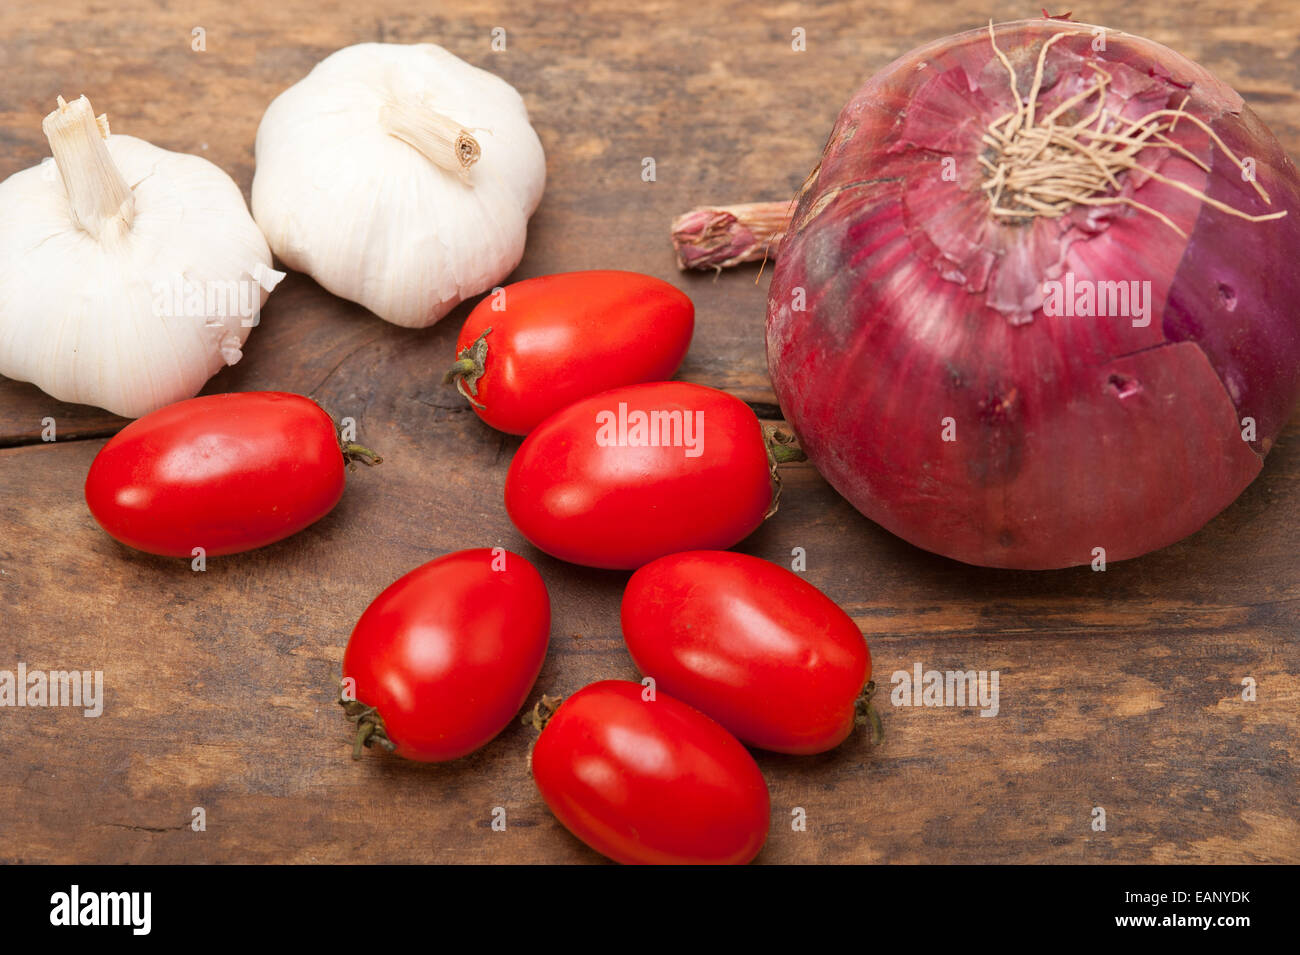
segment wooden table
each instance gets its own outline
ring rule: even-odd
[[[595,679],[638,676],[622,644],[616,615],[625,575],[578,569],[537,554],[507,522],[500,492],[517,440],[489,431],[438,378],[467,308],[425,332],[392,327],[295,273],[273,295],[240,363],[213,378],[207,391],[278,389],[310,394],[336,414],[356,417],[363,440],[385,454],[382,468],[354,473],[337,511],[297,537],[255,553],[209,561],[207,570],[126,550],[97,529],[80,492],[91,458],[123,421],[91,408],[58,404],[30,385],[0,380],[0,667],[103,669],[108,690],[100,719],[63,709],[0,709],[0,860],[54,862],[592,862],[600,859],[561,828],[539,800],[524,762],[532,730],[514,725],[481,752],[452,765],[422,766],[375,754],[349,760],[349,728],[334,702],[342,651],[355,618],[387,583],[436,554],[500,543],[536,559],[555,606],[551,651],[535,692],[570,692]],[[847,608],[870,639],[879,681],[914,667],[1000,671],[1001,713],[987,720],[968,709],[883,707],[888,740],[875,751],[859,737],[818,758],[757,755],[772,788],[772,831],[762,862],[1300,862],[1297,522],[1300,518],[1300,421],[1294,421],[1242,498],[1197,535],[1158,554],[1094,571],[1022,573],[976,569],[920,552],[859,516],[806,465],[789,471],[782,509],[742,549],[779,562],[805,547],[808,578]],[[762,330],[766,282],[751,267],[717,277],[676,273],[665,231],[671,215],[700,202],[788,197],[814,163],[837,109],[859,82],[908,48],[957,29],[1038,12],[1018,3],[922,2],[808,4],[552,2],[527,15],[490,2],[459,15],[396,2],[237,4],[207,0],[191,4],[87,2],[0,10],[0,178],[47,155],[39,123],[58,95],[88,94],[119,131],[212,159],[249,191],[256,125],[270,99],[335,48],[362,41],[435,42],[505,77],[523,93],[547,152],[550,179],[516,278],[597,266],[645,271],[673,281],[696,300],[699,330],[681,376],[735,392],[768,418],[778,415],[766,376]],[[1300,155],[1300,9],[1288,0],[1138,5],[1106,0],[1077,15],[1168,43],[1217,72],[1242,93],[1293,154]],[[807,53],[791,52],[792,28],[806,29]],[[507,52],[489,50],[495,26],[506,28]],[[57,442],[40,440],[43,417],[57,420]],[[656,158],[657,182],[641,181],[644,156]],[[1258,681],[1258,700],[1241,699],[1243,678]],[[494,807],[506,807],[506,831],[491,829]],[[205,30],[206,51],[191,49],[192,28]],[[791,828],[794,808],[806,810],[806,832]],[[206,810],[206,831],[191,828],[195,806]],[[1106,831],[1093,830],[1094,806],[1106,810]]]

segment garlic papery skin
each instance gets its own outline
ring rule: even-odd
[[[277,256],[289,267],[309,274],[328,291],[362,305],[389,322],[408,327],[429,327],[464,299],[498,286],[522,259],[528,220],[539,202],[545,185],[545,157],[521,97],[508,83],[437,46],[366,43],[337,50],[271,103],[258,128],[251,210]]]
[[[95,405],[119,415],[137,417],[196,394],[219,368],[235,363],[267,297],[284,274],[273,270],[270,250],[231,177],[201,157],[164,150],[132,136],[110,135],[105,117],[96,118],[85,96],[68,104],[64,99],[42,124],[55,157],[0,182],[0,375],[33,383],[58,400]]]

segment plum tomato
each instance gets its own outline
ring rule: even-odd
[[[821,752],[839,745],[852,732],[859,715],[868,719],[871,660],[867,645],[854,620],[821,591],[786,568],[749,555],[723,551],[695,551],[667,556],[643,566],[630,579],[622,601],[621,622],[627,647],[638,668],[664,691],[708,714],[749,745],[795,755]]]
[[[161,556],[191,557],[199,547],[207,557],[256,549],[293,535],[333,510],[344,490],[344,465],[353,458],[377,464],[377,455],[356,445],[341,446],[331,417],[306,396],[277,392],[249,392],[205,396],[174,403],[133,421],[107,442],[92,462],[85,484],[85,499],[93,517],[110,536],[134,548]]]
[[[656,382],[622,387],[580,400],[547,419],[526,438],[510,465],[505,487],[505,504],[511,520],[525,537],[544,552],[573,563],[608,569],[633,569],[659,557],[682,550],[726,548],[738,543],[760,525],[774,503],[774,479],[763,429],[753,410],[737,398],[719,390],[683,382]]]
[[[770,794],[758,767],[746,748],[719,724],[688,705],[659,692],[629,681],[609,680],[591,684],[564,700],[541,731],[530,757],[534,779],[545,802],[562,824],[591,848],[622,864],[745,864],[754,858],[765,843],[770,823]]]
[[[557,274],[528,279],[508,285],[484,298],[468,316],[457,341],[458,360],[446,376],[471,403],[481,419],[493,428],[523,436],[551,414],[584,397],[622,385],[667,379],[673,375],[688,350],[694,328],[694,306],[684,293],[657,278],[633,272],[601,270]]]
[[[527,559],[498,547],[465,550],[444,555],[409,572],[384,590],[363,613],[350,636],[343,658],[343,706],[357,727],[354,756],[360,757],[361,745],[378,745],[412,761],[435,762],[453,760],[480,748],[499,734],[522,707],[543,665],[549,640],[550,604],[545,583]]]

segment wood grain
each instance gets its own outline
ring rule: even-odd
[[[106,538],[86,512],[80,489],[92,456],[123,420],[51,400],[30,385],[0,380],[0,667],[103,669],[108,699],[97,720],[63,709],[0,709],[0,862],[598,862],[541,805],[524,763],[531,731],[516,725],[474,757],[434,768],[377,756],[348,760],[349,729],[332,700],[343,648],[354,620],[383,586],[426,559],[462,547],[502,544],[536,560],[556,607],[551,651],[536,691],[570,692],[597,678],[638,676],[622,645],[616,616],[625,575],[572,568],[537,553],[512,529],[501,507],[502,482],[517,440],[488,431],[438,379],[466,308],[427,332],[397,329],[293,274],[272,297],[239,365],[216,376],[208,391],[276,388],[310,394],[336,414],[352,416],[385,465],[351,474],[342,505],[302,535],[255,553],[210,561],[207,571],[133,552]],[[1206,530],[1163,552],[1107,568],[1029,574],[971,568],[918,551],[862,518],[805,465],[789,471],[782,509],[742,549],[787,564],[795,546],[808,551],[807,577],[848,609],[869,636],[879,682],[910,668],[999,670],[1001,713],[987,720],[969,709],[883,707],[888,739],[877,751],[858,738],[819,758],[757,755],[774,796],[767,862],[1300,862],[1297,522],[1300,518],[1300,422],[1292,422],[1254,485]],[[47,155],[38,124],[57,94],[87,93],[118,130],[212,159],[249,190],[255,127],[268,101],[333,49],[362,40],[435,41],[518,86],[548,153],[549,182],[518,277],[579,268],[630,268],[670,279],[696,300],[699,331],[681,375],[771,406],[761,338],[766,281],[751,268],[718,277],[677,275],[665,233],[672,215],[694,204],[789,196],[815,161],[835,113],[858,82],[910,47],[953,30],[1031,12],[1012,3],[781,4],[760,9],[740,2],[539,4],[526,14],[492,2],[459,11],[375,0],[363,6],[286,1],[269,6],[212,2],[6,5],[0,12],[0,178]],[[1294,155],[1300,154],[1300,9],[1287,2],[1144,5],[1103,2],[1077,15],[1173,45],[1238,88]],[[507,29],[507,53],[489,52],[492,27]],[[789,50],[794,26],[807,29],[808,53]],[[55,417],[59,441],[40,441],[41,418]],[[641,181],[642,157],[656,157],[657,182]],[[206,29],[207,51],[190,50],[192,27]],[[1258,681],[1258,701],[1241,700],[1242,678]],[[807,832],[791,830],[792,808],[807,810]],[[193,807],[205,807],[207,831],[190,830]],[[507,809],[507,831],[490,829],[495,806]],[[1107,810],[1107,831],[1090,829],[1095,806]]]

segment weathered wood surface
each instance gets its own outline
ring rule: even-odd
[[[501,544],[534,557],[553,594],[552,649],[536,691],[569,692],[599,677],[637,677],[617,630],[623,574],[579,570],[535,553],[508,524],[500,498],[516,441],[488,431],[438,379],[465,308],[427,332],[393,328],[294,274],[273,296],[240,364],[214,378],[209,391],[273,388],[308,393],[339,415],[352,415],[386,464],[353,474],[338,510],[297,537],[253,554],[210,561],[206,573],[120,547],[96,528],[80,494],[87,466],[121,419],[52,401],[31,386],[0,380],[0,667],[103,669],[108,689],[100,719],[61,709],[0,709],[0,859],[51,862],[462,862],[597,861],[541,805],[524,764],[531,731],[517,725],[472,758],[432,768],[374,755],[348,760],[349,729],[332,701],[343,647],[357,615],[384,585],[425,560],[455,548]],[[1292,422],[1254,486],[1204,531],[1166,551],[1107,569],[1030,574],[973,569],[917,551],[858,516],[807,466],[791,470],[782,508],[742,549],[780,562],[806,547],[809,577],[851,612],[871,641],[878,680],[910,667],[1000,670],[1001,714],[985,720],[969,709],[883,708],[888,741],[875,752],[858,738],[820,758],[758,756],[773,791],[773,829],[762,862],[985,862],[1300,861],[1297,522],[1300,518],[1300,422]],[[761,332],[765,285],[751,268],[719,277],[676,275],[665,233],[670,216],[696,203],[788,196],[813,164],[839,105],[863,78],[915,44],[985,20],[1037,13],[1015,3],[805,4],[554,2],[524,14],[506,5],[328,4],[289,0],[268,6],[224,2],[6,5],[0,11],[0,178],[47,155],[38,125],[57,95],[87,93],[118,130],[212,159],[249,190],[255,127],[268,101],[334,48],[363,40],[436,41],[520,88],[547,150],[550,179],[518,277],[579,268],[620,267],[660,274],[691,293],[698,307],[698,333],[682,375],[770,406]],[[1135,6],[1110,0],[1076,15],[1166,42],[1210,67],[1241,91],[1294,155],[1300,155],[1300,9],[1286,1]],[[508,52],[489,52],[494,26],[507,29]],[[38,440],[44,416],[57,420],[59,441]],[[640,180],[642,157],[656,157],[657,183]],[[790,51],[795,26],[807,29],[808,53]],[[807,810],[807,832],[791,831],[791,808]],[[190,831],[194,806],[206,808],[207,832]],[[1242,678],[1258,681],[1258,701],[1241,700]],[[207,52],[190,50],[193,27],[206,29]],[[496,806],[507,808],[506,832],[489,827]],[[1095,806],[1107,810],[1107,831],[1090,828]]]

